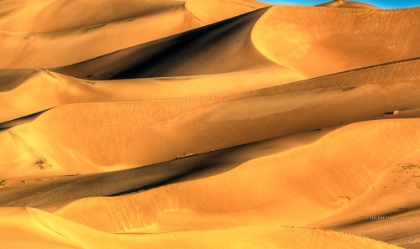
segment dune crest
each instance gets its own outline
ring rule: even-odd
[[[380,8],[373,5],[368,4],[360,2],[341,0],[337,0],[323,4],[315,5],[321,7],[322,7],[349,8],[353,8],[372,9],[380,9]]]
[[[266,13],[259,19],[253,29],[252,40],[257,49],[268,58],[281,65],[307,77],[314,77],[374,65],[395,61],[420,57],[420,47],[415,45],[415,41],[420,39],[420,31],[414,31],[420,28],[411,24],[420,22],[420,8],[388,10],[359,9],[347,8],[321,8],[289,6],[275,6],[268,9]]]

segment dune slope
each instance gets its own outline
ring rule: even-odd
[[[377,7],[376,6],[360,2],[357,2],[353,1],[349,2],[345,0],[336,0],[334,1],[321,4],[315,6],[323,7],[327,7],[344,8],[353,8],[372,9],[381,9]]]
[[[288,248],[399,248],[418,249],[420,245],[420,78],[420,8],[384,10],[360,2],[337,0],[313,7],[278,5],[273,6],[252,0],[25,0],[0,0],[0,248],[78,248],[82,249],[109,248]]]
[[[252,34],[252,40],[257,49],[270,59],[283,66],[308,77],[313,77],[394,61],[413,58],[420,56],[420,47],[416,45],[416,41],[420,39],[420,28],[412,23],[420,23],[420,8],[387,10],[340,8],[323,8],[284,6],[275,6],[270,8],[258,21],[254,27]]]
[[[19,175],[24,176],[35,173],[49,175],[58,173],[71,174],[76,170],[81,173],[96,172],[104,170],[114,170],[145,165],[170,160],[187,152],[201,153],[262,140],[364,120],[394,117],[401,118],[418,117],[420,103],[417,97],[419,89],[417,72],[420,65],[418,59],[383,66],[354,71],[263,89],[240,93],[188,99],[160,100],[80,104],[66,105],[47,111],[30,123],[12,128],[0,134],[0,145],[5,148],[6,154],[0,155],[3,162],[7,162],[0,169],[5,178],[12,178]],[[36,163],[38,158],[43,158],[46,162],[42,168]],[[389,115],[398,110],[398,115]]]
[[[88,198],[72,202],[54,213],[63,217],[94,228],[109,232],[122,232],[141,231],[162,232],[204,229],[215,229],[234,226],[277,225],[307,226],[347,210],[345,218],[351,221],[360,221],[360,216],[383,215],[393,211],[398,206],[419,207],[418,191],[420,184],[419,178],[413,177],[414,171],[400,179],[394,175],[387,175],[388,172],[399,168],[403,165],[420,163],[419,159],[413,159],[414,155],[418,157],[419,127],[420,123],[418,119],[388,120],[362,122],[332,131],[310,144],[249,160],[230,170],[213,176],[176,183],[139,193],[111,198]],[[380,199],[393,201],[392,205],[388,202],[376,201],[374,207],[369,201]],[[391,145],[402,140],[406,141],[396,148]],[[340,219],[335,217],[335,224],[340,224]],[[366,150],[375,146],[375,150]],[[119,209],[125,212],[113,212]]]
[[[275,64],[268,60],[255,49],[250,40],[250,35],[253,25],[267,9],[261,9],[230,19],[175,36],[130,48],[73,65],[51,69],[53,71],[75,77],[87,79],[119,79],[173,76],[200,75],[231,72]]]
[[[361,237],[330,231],[275,227],[241,227],[228,229],[208,231],[200,231],[160,234],[140,235],[132,234],[128,235],[110,234],[97,231],[66,220],[56,216],[36,209],[28,208],[24,210],[2,208],[2,213],[7,213],[0,218],[3,225],[1,231],[16,231],[12,236],[0,232],[0,237],[4,246],[12,247],[16,246],[29,245],[33,248],[131,248],[140,247],[144,248],[212,248],[216,247],[221,248],[276,248],[280,249],[310,247],[314,248],[344,248],[348,246],[362,248],[397,249],[399,247]],[[17,225],[23,219],[27,220],[25,228]],[[48,236],[48,240],[44,239]]]
[[[78,79],[46,70],[33,70],[30,77],[24,77],[20,70],[0,70],[0,78],[9,83],[4,85],[4,91],[0,90],[0,128],[11,127],[24,122],[26,116],[43,111],[47,109],[62,105],[74,103],[106,102],[115,101],[188,98],[210,96],[254,90],[264,87],[270,87],[303,79],[305,78],[289,70],[270,67],[260,69],[223,74],[174,77],[147,78],[127,80],[97,81]],[[25,98],[27,102],[18,101]]]
[[[69,2],[64,0],[45,0],[41,1],[1,1],[0,24],[0,47],[2,51],[2,59],[0,63],[0,68],[46,68],[63,66],[80,62],[130,47],[173,35],[249,12],[268,5],[237,0],[229,1],[220,0],[203,2],[194,0],[182,1],[153,1],[143,0],[139,1],[131,0],[90,1],[78,0]],[[221,7],[225,11],[219,11]],[[52,17],[55,21],[50,21]]]

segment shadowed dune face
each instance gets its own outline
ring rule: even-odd
[[[69,65],[97,57],[123,49],[180,33],[223,20],[267,6],[266,4],[238,0],[232,1],[205,1],[189,0],[185,2],[181,1],[149,1],[145,0],[137,1],[132,0],[90,1],[79,0],[70,2],[62,0],[56,1],[46,0],[44,1],[1,1],[0,6],[4,7],[4,11],[0,18],[0,45],[3,49],[0,64],[0,68],[48,68]],[[220,6],[225,6],[224,11],[220,11]],[[58,21],[49,21],[50,17]]]
[[[419,212],[420,208],[420,85],[419,8],[384,11],[368,4],[339,0],[314,7],[272,6],[251,0],[121,0],[50,0],[34,1],[2,0],[0,7],[0,246],[7,248],[151,248],[289,248],[362,248],[418,248],[420,232]]]
[[[308,77],[314,77],[357,68],[399,60],[414,58],[420,56],[420,47],[416,45],[416,41],[420,39],[420,28],[412,23],[420,23],[420,9],[378,10],[363,9],[319,8],[283,6],[276,6],[269,9],[264,16],[257,21],[252,33],[252,40],[259,51],[269,58],[277,63],[302,74]]]
[[[251,31],[254,24],[267,9],[262,9],[237,17],[162,40],[130,48],[74,65],[52,69],[53,71],[75,77],[94,80],[157,77],[217,74],[215,73],[226,73],[234,71],[242,71],[259,67],[276,66],[281,70],[281,66],[277,66],[259,53],[252,44],[250,37]],[[220,53],[221,49],[225,52]]]

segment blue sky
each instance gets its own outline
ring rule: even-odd
[[[358,0],[358,2],[362,2],[377,6],[383,9],[403,8],[420,6],[420,0]],[[261,0],[259,1],[264,2],[272,4],[278,4],[299,5],[311,6],[315,5],[332,1],[334,0]],[[348,0],[349,2],[352,0]]]

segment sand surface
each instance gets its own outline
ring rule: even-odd
[[[0,202],[0,245],[6,248],[318,248],[420,248],[420,48],[417,44],[420,39],[420,8],[385,10],[364,3],[336,1],[312,7],[279,5],[274,6],[249,0],[123,1],[50,0],[34,1],[5,0],[0,2]]]

